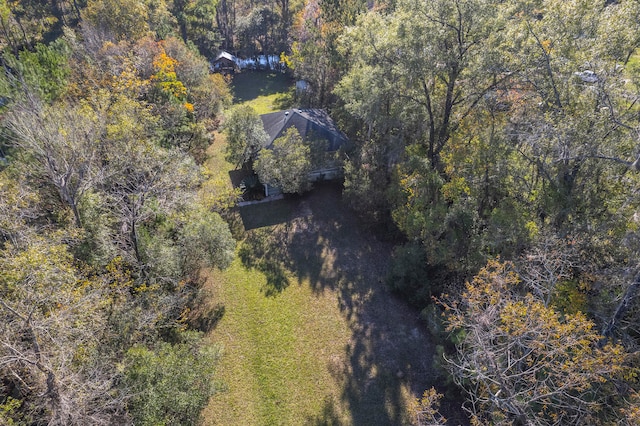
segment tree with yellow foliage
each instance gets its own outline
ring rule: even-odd
[[[444,304],[448,313],[449,329],[457,338],[457,356],[449,360],[450,369],[457,383],[469,393],[469,403],[467,408],[476,424],[488,423],[498,425],[604,424],[620,415],[619,405],[625,405],[613,397],[616,383],[624,378],[627,355],[621,346],[614,344],[603,345],[594,323],[581,313],[561,315],[537,297],[525,291],[518,276],[510,263],[490,261],[467,286],[459,301]]]

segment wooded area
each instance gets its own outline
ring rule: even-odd
[[[203,407],[216,391],[216,348],[201,341],[219,313],[200,309],[203,269],[228,267],[237,245],[225,220],[237,193],[204,191],[206,153],[217,131],[225,129],[229,159],[239,165],[256,158],[264,132],[254,111],[244,105],[233,109],[229,78],[210,72],[209,63],[222,48],[239,56],[280,55],[290,77],[307,82],[296,106],[325,108],[354,144],[344,165],[343,197],[369,232],[395,246],[387,285],[420,311],[440,351],[433,368],[445,368],[451,383],[438,390],[448,398],[460,391],[465,394],[464,410],[472,424],[639,424],[640,385],[638,381],[640,254],[640,2],[636,0],[294,0],[0,0],[0,273],[0,422],[10,424],[197,424]],[[415,409],[415,423],[442,423],[436,390],[427,390]],[[294,131],[276,146],[293,156],[284,161],[306,171],[308,154]],[[256,165],[271,172],[279,158],[270,150]],[[295,183],[295,191],[309,186],[279,169],[278,179]]]

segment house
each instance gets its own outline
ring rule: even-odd
[[[347,137],[340,131],[326,112],[320,109],[290,109],[288,110],[265,114],[260,116],[264,129],[269,137],[264,147],[268,149],[276,139],[282,137],[287,130],[294,126],[304,141],[321,141],[326,145],[327,160],[309,174],[309,181],[314,182],[324,180],[331,180],[339,178],[342,174],[342,166],[335,155],[340,149],[346,147],[349,141]],[[277,193],[278,189],[265,185],[265,192],[267,196]]]
[[[238,66],[239,59],[233,55],[225,51],[221,51],[217,56],[211,63],[211,70],[216,72],[229,73],[233,73],[239,70],[239,64]]]

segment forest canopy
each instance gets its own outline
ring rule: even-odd
[[[291,77],[305,81],[310,89],[298,98],[301,107],[327,108],[355,145],[344,168],[343,197],[369,231],[395,245],[387,282],[392,289],[421,310],[438,343],[448,377],[466,393],[469,418],[479,424],[637,424],[640,261],[638,186],[640,182],[640,2],[636,0],[376,0],[175,0],[171,1],[91,0],[0,0],[0,278],[0,421],[12,424],[194,424],[215,387],[210,384],[218,352],[202,343],[203,326],[190,312],[202,288],[202,268],[226,268],[233,258],[235,242],[222,214],[228,206],[202,193],[207,149],[226,118],[228,159],[239,165],[250,160],[265,171],[281,160],[298,166],[295,176],[266,176],[270,182],[292,184],[291,193],[306,188],[307,153],[294,133],[277,142],[278,152],[258,152],[264,135],[257,116],[246,107],[231,108],[231,91],[226,77],[210,73],[210,63],[222,48],[242,57],[279,54]],[[196,376],[186,365],[198,366],[204,373]],[[427,391],[424,404],[438,399]]]

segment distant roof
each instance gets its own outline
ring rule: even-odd
[[[225,59],[230,61],[235,62],[237,61],[237,58],[233,55],[228,52],[224,51],[221,51],[217,56],[214,61],[217,61],[221,59]]]
[[[274,140],[282,136],[286,130],[295,125],[295,127],[303,139],[310,138],[316,138],[328,140],[329,144],[327,151],[335,151],[348,141],[347,137],[336,127],[333,121],[324,110],[316,109],[289,109],[291,110],[282,111],[266,114],[260,116],[265,130],[269,136],[269,140],[267,147],[271,145]]]

